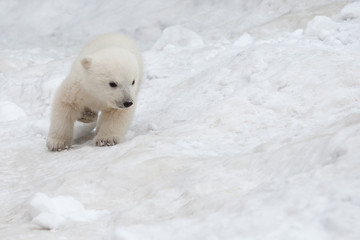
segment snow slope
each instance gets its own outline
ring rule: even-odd
[[[235,1],[114,1],[25,1],[0,1],[0,143],[2,147],[0,157],[0,239],[57,239],[61,240],[94,239],[130,240],[135,239],[325,239],[359,239],[360,235],[360,25],[360,3],[349,1],[283,1],[277,0]],[[73,59],[82,44],[92,36],[110,31],[122,31],[134,37],[144,51],[146,70],[136,116],[125,143],[112,147],[99,148],[94,146],[92,126],[77,124],[72,150],[61,152],[48,152],[45,145],[52,98],[57,87],[68,72]]]

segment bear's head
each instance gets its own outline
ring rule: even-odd
[[[136,97],[140,83],[141,72],[140,74],[139,64],[134,54],[124,49],[118,48],[106,48],[85,57],[81,58],[80,62],[84,72],[84,76],[81,82],[83,88],[102,105],[111,108],[127,108],[132,106],[136,100]]]

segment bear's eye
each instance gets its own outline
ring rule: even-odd
[[[132,83],[133,86],[135,84],[135,80],[133,80]]]
[[[109,86],[113,88],[117,87],[117,84],[115,82],[111,82],[110,81]]]

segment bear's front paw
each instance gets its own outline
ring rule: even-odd
[[[120,142],[120,138],[116,136],[111,136],[107,137],[98,137],[96,140],[96,146],[101,146],[99,147],[106,146],[112,146],[118,144]]]
[[[47,141],[47,147],[49,150],[50,151],[60,151],[69,149],[71,146],[71,140],[64,140],[60,139],[48,138]]]

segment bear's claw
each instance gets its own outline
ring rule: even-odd
[[[62,140],[50,138],[48,139],[47,140],[47,147],[49,150],[50,151],[61,151],[70,149],[71,145],[71,140]]]
[[[96,141],[96,146],[101,146],[99,147],[107,146],[111,146],[115,145],[119,143],[119,138],[117,137],[106,137],[108,138],[104,138],[98,139]]]

